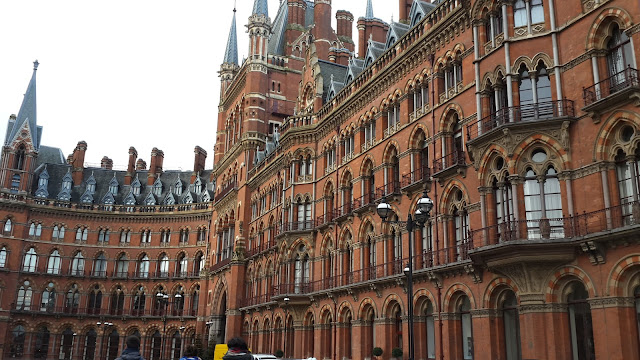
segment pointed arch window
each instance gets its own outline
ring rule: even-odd
[[[159,272],[159,277],[168,277],[169,271],[169,260],[168,255],[164,254],[160,257],[158,270]]]
[[[52,235],[52,240],[57,241],[59,241],[64,240],[65,234],[65,226],[63,225],[54,225]]]
[[[17,325],[19,326],[14,327],[11,333],[11,343],[9,347],[9,356],[12,358],[19,358],[23,357],[24,353],[24,349],[26,334],[24,327],[21,325]]]
[[[126,278],[128,274],[128,271],[129,261],[126,254],[122,253],[118,258],[116,264],[116,277],[121,278]]]
[[[178,359],[180,358],[181,348],[181,343],[182,341],[181,336],[179,331],[175,331],[171,339],[171,347],[172,359]]]
[[[120,235],[120,243],[130,243],[131,241],[131,231],[127,229],[123,230],[121,230]]]
[[[640,147],[636,151],[635,156],[630,159],[623,151],[619,151],[615,158],[616,164],[616,170],[619,194],[620,202],[622,209],[623,220],[625,224],[632,224],[634,220],[632,208],[633,203],[639,198],[638,191],[640,187]],[[622,140],[626,142],[630,141],[634,135],[634,130],[631,126],[625,125],[620,131]]]
[[[75,338],[75,334],[71,328],[66,328],[61,334],[59,354],[59,359],[72,359],[74,343]]]
[[[465,294],[459,299],[456,311],[459,316],[460,328],[459,326],[460,332],[461,348],[464,360],[469,360],[473,359],[473,343],[472,320],[470,311],[471,309],[471,304],[469,299]]]
[[[145,253],[140,259],[138,263],[138,276],[142,278],[147,278],[149,275],[149,258]]]
[[[24,170],[25,163],[25,159],[26,151],[25,146],[21,144],[17,150],[15,156],[15,158],[14,169],[19,170]]]
[[[106,229],[101,229],[99,230],[99,234],[98,241],[100,242],[107,243],[109,242],[110,234],[110,230]]]
[[[54,283],[50,282],[47,287],[43,290],[41,298],[41,302],[40,311],[45,312],[52,312],[55,310],[56,296],[55,286]]]
[[[309,254],[297,254],[295,261],[295,273],[294,284],[295,282],[294,290],[296,294],[303,293],[304,287],[309,281]]]
[[[180,232],[180,242],[183,243],[188,243],[189,237],[189,230],[187,229],[181,229]]]
[[[183,277],[187,276],[188,270],[188,260],[185,254],[183,253],[178,256],[176,273],[177,275]]]
[[[3,229],[4,234],[7,235],[11,235],[12,229],[12,222],[10,218],[7,218],[7,219],[4,224]]]
[[[110,306],[110,313],[113,315],[122,315],[123,311],[124,303],[124,293],[120,287],[119,286],[111,293]]]
[[[202,253],[200,252],[198,252],[195,257],[194,262],[194,269],[196,274],[198,274],[204,267],[205,263],[205,259]]]
[[[85,335],[84,345],[83,352],[83,359],[93,360],[95,356],[97,340],[97,334],[95,330],[91,328]]]
[[[32,298],[33,293],[32,288],[29,281],[24,281],[20,288],[19,288],[17,297],[16,302],[16,310],[23,310],[27,311],[31,310]]]
[[[506,360],[516,360],[521,359],[520,336],[519,314],[517,300],[514,292],[510,290],[505,292],[504,297],[500,306],[500,310],[502,314]]]
[[[74,256],[72,261],[71,270],[71,275],[74,276],[80,276],[84,275],[85,261],[83,256],[81,252],[77,252]]]
[[[157,196],[161,196],[162,192],[162,184],[159,180],[155,182],[153,186],[153,194]]]
[[[25,272],[35,272],[37,268],[37,254],[35,248],[31,247],[25,254],[24,259],[23,266],[22,270]]]
[[[173,307],[174,312],[174,316],[181,316],[183,315],[185,300],[185,295],[183,290],[180,286],[176,291],[173,297],[174,298]]]
[[[133,310],[134,315],[140,315],[144,314],[145,304],[146,300],[146,296],[143,287],[139,287],[135,293],[132,304]]]
[[[108,336],[107,348],[106,355],[106,359],[110,359],[109,360],[117,358],[120,352],[119,345],[120,336],[117,330],[114,329]]]
[[[161,242],[164,243],[170,243],[171,235],[171,231],[168,229],[164,230],[161,230]]]
[[[558,180],[556,170],[550,165],[542,178],[539,178],[535,172],[530,168],[526,171],[524,187],[525,206],[528,234],[528,238],[559,238],[564,237],[564,231],[562,219],[562,202],[560,184]]]
[[[151,231],[147,229],[148,230],[142,230],[141,237],[141,243],[150,243],[151,241]]]
[[[94,263],[93,276],[98,277],[105,277],[106,275],[107,263],[107,259],[104,253],[101,253],[95,258]]]
[[[468,247],[469,221],[469,215],[466,209],[456,209],[453,213],[454,222],[455,230],[456,252],[457,258],[458,261],[466,259],[467,255]]]
[[[570,284],[570,291],[567,297],[567,301],[569,317],[569,327],[571,338],[572,360],[595,360],[594,338],[593,333],[592,318],[590,306],[587,300],[589,295],[585,287],[581,282],[575,281]]]
[[[4,247],[0,248],[0,268],[4,268],[6,267],[8,251],[7,251],[6,247],[2,246]]]
[[[618,24],[613,24],[610,37],[607,43],[607,57],[608,74],[611,79],[611,93],[629,85],[626,84],[626,77],[623,71],[629,67],[633,67],[633,62],[634,56],[631,45],[630,39],[625,32],[620,29]]]
[[[102,305],[102,292],[100,289],[99,285],[95,285],[89,295],[87,310],[89,314],[100,314]]]
[[[65,313],[77,313],[80,302],[80,293],[79,288],[77,284],[72,284],[72,285],[66,294],[65,301]]]
[[[53,250],[53,251],[49,256],[48,262],[47,265],[47,274],[51,274],[56,275],[60,274],[61,261],[61,257],[58,251],[59,250]]]
[[[78,227],[76,231],[76,235],[75,240],[78,241],[86,242],[87,241],[88,233],[88,229],[86,228]]]
[[[29,230],[29,237],[31,238],[38,239],[41,237],[42,231],[42,224],[38,223],[33,223],[33,221],[30,225]]]
[[[427,300],[427,304],[424,308],[425,324],[425,335],[426,352],[429,359],[436,359],[435,350],[435,323],[433,307],[432,303]]]
[[[156,330],[154,334],[152,335],[151,340],[151,351],[150,353],[149,360],[160,360],[162,341],[162,335],[161,335],[159,330]]]
[[[47,358],[50,336],[50,332],[46,326],[43,326],[37,331],[35,335],[34,354],[34,358],[39,359],[45,359]]]

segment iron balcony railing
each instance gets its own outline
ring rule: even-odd
[[[638,70],[630,67],[627,68],[593,85],[583,89],[583,97],[585,106],[588,106],[615,93],[628,88],[640,86]]]
[[[512,107],[506,107],[501,109],[486,116],[479,120],[472,123],[467,126],[467,139],[472,140],[480,136],[509,123],[515,123],[529,121],[536,121],[564,117],[574,117],[576,113],[573,100],[563,99],[558,101],[543,102],[532,104],[525,104]]]
[[[454,166],[463,165],[465,164],[465,151],[455,151],[440,158],[434,160],[433,165],[433,173],[436,174],[440,172],[450,168]]]

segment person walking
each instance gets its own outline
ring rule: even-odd
[[[186,347],[186,348],[183,355],[185,355],[179,360],[201,360],[201,358],[197,356],[198,351],[196,347],[192,345],[190,345]]]
[[[251,354],[245,341],[242,338],[236,337],[229,340],[227,344],[228,349],[227,353],[223,356],[223,360],[253,360],[253,356]]]
[[[135,335],[131,335],[126,338],[125,342],[127,347],[123,350],[120,356],[115,360],[145,360],[140,353],[139,349],[140,345],[140,338]]]

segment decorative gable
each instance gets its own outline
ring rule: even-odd
[[[156,199],[153,193],[151,192],[149,192],[146,196],[144,200],[144,204],[148,206],[154,206],[157,204]]]
[[[174,195],[172,191],[169,191],[165,197],[163,201],[163,204],[166,205],[173,205],[176,203]]]
[[[186,192],[182,199],[182,203],[185,204],[192,204],[193,202],[193,197],[191,192],[189,191],[190,192]]]
[[[136,174],[136,177],[132,183],[131,186],[132,191],[134,195],[140,195],[141,191],[141,183],[139,179],[138,174]]]
[[[124,204],[127,205],[136,205],[136,199],[133,193],[133,188],[124,199]]]
[[[50,176],[49,176],[46,165],[45,166],[43,170],[40,174],[39,176],[38,187],[36,191],[35,196],[39,198],[46,198],[49,196],[48,189],[48,184]]]
[[[109,190],[104,196],[102,199],[102,204],[109,205],[113,205],[115,202],[115,198],[113,194]]]

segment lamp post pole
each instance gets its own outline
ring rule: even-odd
[[[102,353],[104,342],[104,338],[108,328],[114,325],[112,324],[114,323],[106,322],[97,322],[96,325],[98,329],[102,328],[103,330],[103,334],[101,338],[100,345],[98,353],[98,359],[102,358],[103,352]]]
[[[407,279],[408,307],[409,345],[409,360],[414,360],[414,328],[413,326],[414,322],[413,299],[413,250],[412,252],[413,244],[413,239],[414,235],[413,232],[414,222],[410,213],[407,220],[407,230],[409,234],[409,242],[408,253],[409,257],[408,262],[408,266],[404,269]]]
[[[185,326],[180,326],[179,330],[180,334],[181,347],[180,348],[180,358],[184,357],[183,356],[184,350],[184,345],[185,343],[183,339],[183,335],[186,328]]]
[[[413,258],[414,228],[420,229],[426,221],[433,206],[433,201],[429,198],[426,187],[422,196],[418,201],[416,205],[415,220],[409,213],[406,223],[406,227],[409,234],[408,238],[409,242],[408,253],[409,257],[407,266],[403,269],[407,279],[407,292],[408,304],[407,308],[408,316],[409,348],[409,360],[414,360],[415,350],[414,334],[413,287]],[[386,221],[387,217],[391,214],[392,210],[391,206],[387,203],[384,197],[381,202],[377,207],[377,212],[383,222],[392,223],[404,223],[401,221]]]
[[[288,334],[287,333],[288,313],[288,309],[287,307],[289,303],[290,299],[288,296],[283,299],[285,303],[285,313],[284,332],[283,351],[283,358],[286,358],[287,342],[287,338]]]
[[[167,319],[166,312],[169,300],[169,295],[158,292],[156,295],[158,301],[162,312],[163,329],[161,347],[161,358],[165,356],[164,350],[165,352],[165,343],[167,338],[166,335],[166,325]]]

